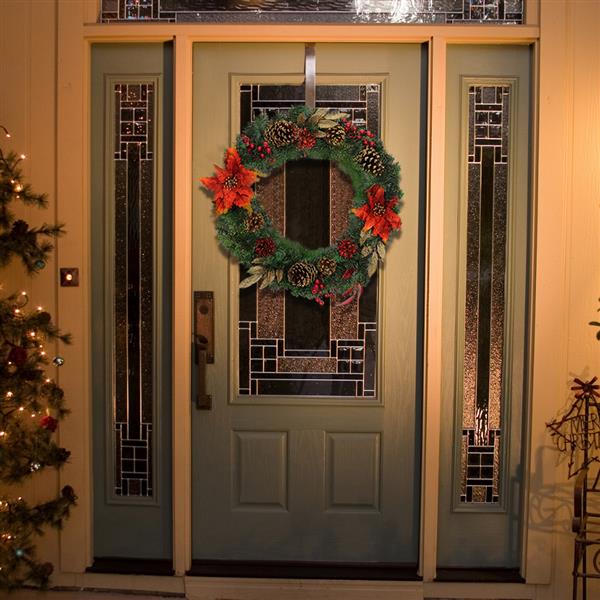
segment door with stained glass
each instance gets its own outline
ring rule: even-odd
[[[385,564],[415,567],[418,561],[421,386],[423,199],[427,55],[419,44],[369,45],[317,44],[317,105],[342,110],[358,125],[381,134],[387,149],[402,165],[402,235],[390,246],[386,261],[359,301],[347,305],[319,304],[253,287],[239,290],[240,266],[217,245],[211,199],[195,184],[193,203],[193,290],[213,292],[215,321],[214,364],[206,365],[206,392],[212,395],[211,410],[193,410],[193,571],[207,573],[220,561],[285,563]],[[193,172],[195,178],[212,174],[213,166],[243,126],[262,112],[270,114],[304,103],[304,44],[195,44],[193,60]],[[352,185],[333,163],[305,160],[289,163],[258,184],[263,206],[283,234],[312,248],[336,243],[345,229],[353,196]]]

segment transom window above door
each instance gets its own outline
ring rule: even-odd
[[[102,9],[100,17],[101,22],[155,20],[169,22],[290,22],[294,23],[309,22],[336,23],[341,22],[459,24],[465,22],[499,24],[522,24],[524,20],[524,0],[295,0],[291,2],[284,0],[174,0],[102,0]]]

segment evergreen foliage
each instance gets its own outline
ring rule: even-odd
[[[6,266],[13,256],[18,256],[30,274],[43,268],[53,247],[51,239],[63,234],[63,227],[59,225],[47,225],[31,228],[23,219],[16,219],[10,205],[16,200],[28,205],[43,208],[47,207],[47,198],[45,194],[37,194],[32,191],[31,186],[23,181],[20,163],[25,157],[12,152],[5,154],[0,147],[0,266]]]
[[[60,420],[66,416],[63,391],[45,371],[49,366],[58,367],[65,361],[59,356],[49,359],[44,345],[58,341],[69,344],[70,336],[60,332],[52,322],[51,315],[40,307],[29,309],[26,291],[0,298],[0,589],[13,589],[27,584],[45,586],[53,569],[51,563],[43,563],[36,558],[35,537],[42,534],[45,526],[59,528],[77,499],[71,486],[65,486],[56,498],[37,504],[30,504],[19,495],[16,486],[46,467],[60,468],[67,460],[70,453],[56,442],[55,432]],[[64,232],[61,225],[47,225],[32,229],[25,221],[16,218],[11,205],[16,202],[43,208],[47,205],[46,195],[34,193],[29,185],[23,181],[20,164],[24,157],[11,152],[5,155],[0,148],[0,267],[8,264],[12,258],[20,258],[28,273],[34,274],[44,267],[53,246],[51,240]]]
[[[227,150],[224,169],[218,168],[215,177],[202,179],[203,184],[215,194],[217,236],[220,242],[248,271],[240,287],[255,285],[275,291],[285,290],[291,294],[324,304],[324,299],[342,299],[359,294],[384,258],[388,236],[400,227],[399,211],[402,194],[399,185],[400,169],[393,157],[386,152],[381,140],[370,131],[358,128],[346,119],[346,115],[326,109],[312,109],[305,106],[299,106],[273,117],[261,115],[248,125],[237,139],[236,148]],[[239,173],[247,179],[250,172],[264,178],[288,162],[305,158],[330,161],[349,178],[354,191],[353,208],[348,218],[348,227],[340,240],[333,240],[330,246],[311,249],[282,235],[273,224],[260,202],[260,198],[241,184]],[[356,245],[357,253],[340,252],[340,244],[344,242]],[[273,240],[272,252],[266,253],[265,239]],[[240,201],[235,192],[247,194]],[[318,269],[318,264],[327,265],[327,269]]]

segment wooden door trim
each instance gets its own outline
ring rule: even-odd
[[[494,43],[531,43],[539,38],[539,27],[535,25],[479,25],[473,24],[459,25],[363,24],[291,24],[255,23],[233,24],[199,23],[192,24],[144,23],[138,21],[130,24],[120,23],[113,24],[91,23],[84,25],[84,35],[88,40],[96,42],[117,42],[121,41],[146,42],[152,41],[157,42],[171,40],[175,36],[187,37],[191,42],[310,42],[415,43],[427,42],[433,37],[443,38],[452,43],[471,44]]]
[[[190,360],[192,321],[192,232],[190,227],[192,211],[192,43],[186,35],[176,35],[174,41],[174,124],[173,179],[174,183],[173,206],[173,326],[172,339],[173,375],[172,379],[173,439],[173,564],[176,575],[183,575],[191,565],[192,532],[191,396],[191,364]]]
[[[445,88],[445,72],[440,57],[444,56],[447,43],[469,43],[529,44],[539,39],[540,27],[524,25],[516,27],[495,26],[365,26],[321,27],[289,26],[265,29],[264,26],[135,24],[104,25],[94,23],[73,29],[69,37],[73,46],[77,37],[85,50],[82,73],[74,75],[75,68],[69,69],[75,83],[74,97],[88,98],[86,84],[89,80],[89,49],[92,42],[122,42],[175,41],[174,141],[175,216],[174,268],[174,305],[173,320],[174,326],[173,347],[174,365],[178,365],[178,374],[173,383],[173,460],[177,468],[173,470],[173,548],[175,572],[182,576],[191,566],[191,426],[189,402],[191,392],[188,361],[177,360],[188,353],[187,331],[191,331],[191,268],[185,271],[185,248],[191,249],[191,233],[186,231],[191,208],[191,57],[192,43],[198,41],[305,41],[309,33],[311,40],[333,42],[378,42],[399,43],[433,41],[430,65],[430,90]],[[421,496],[421,574],[431,582],[435,573],[437,509],[437,476],[439,437],[439,414],[435,415],[435,399],[440,389],[434,362],[427,364],[425,374],[427,384],[424,405],[425,414],[423,436],[423,492]],[[433,104],[434,93],[430,93],[430,142],[434,133],[444,135],[443,95]],[[435,340],[437,322],[428,316],[426,342],[427,357],[435,355],[438,349]],[[431,185],[443,172],[432,168],[436,165],[443,165],[443,153],[435,159],[430,145],[429,164]],[[70,570],[80,571],[80,553],[77,559],[67,558],[64,564]],[[86,156],[87,125],[81,132],[79,140]],[[427,294],[428,314],[432,315],[436,308],[431,303],[431,286]],[[79,528],[92,531],[88,508],[83,518],[88,526]],[[85,482],[83,492],[88,498],[91,482]],[[84,109],[84,122],[89,121],[89,107]],[[82,184],[90,180],[83,168]],[[90,554],[91,540],[86,543],[86,555]],[[432,276],[432,266],[428,260],[428,277]],[[64,78],[67,72],[63,68],[58,71]],[[430,226],[428,240],[433,236]],[[78,81],[82,84],[77,94]]]

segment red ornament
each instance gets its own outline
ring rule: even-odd
[[[262,257],[266,257],[274,254],[276,249],[276,245],[272,238],[265,237],[263,238],[259,238],[256,242],[255,248],[255,252],[256,256]]]
[[[40,427],[49,431],[52,432],[56,431],[58,424],[58,420],[49,415],[45,415],[40,421]]]
[[[341,240],[338,244],[338,253],[344,258],[350,258],[355,255],[358,249],[356,244],[352,241],[347,239],[345,240]]]
[[[8,361],[13,363],[19,368],[23,366],[27,360],[27,351],[23,348],[19,346],[14,346],[10,351],[8,355]]]
[[[297,140],[297,146],[302,149],[309,149],[313,147],[316,143],[316,137],[306,128],[302,128],[299,132]]]

